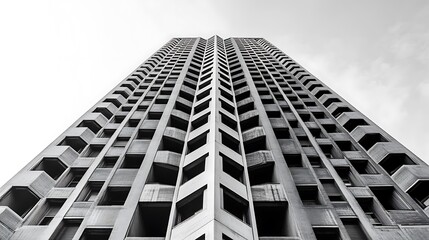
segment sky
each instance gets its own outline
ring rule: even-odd
[[[347,0],[303,1],[272,0],[258,1],[245,0],[133,1],[102,1],[22,0],[18,1],[0,1],[0,99],[2,110],[0,121],[0,185],[2,185],[30,161],[126,76],[170,39],[174,37],[209,37],[216,34],[224,38],[233,37],[261,37],[265,38],[298,62],[423,160],[429,162],[429,113],[426,105],[429,101],[429,1],[366,0],[358,1]]]

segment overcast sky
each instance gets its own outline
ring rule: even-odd
[[[0,1],[0,74],[1,88],[0,101],[2,109],[0,120],[1,133],[0,144],[0,186],[40,152],[120,81],[172,37],[209,37],[216,34],[222,37],[263,37],[292,57],[425,161],[429,161],[429,126],[428,122],[429,84],[429,1],[372,1],[349,1],[345,0],[331,1],[235,1],[205,0],[183,1],[87,1],[31,0],[27,1]]]

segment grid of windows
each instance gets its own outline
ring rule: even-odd
[[[196,38],[174,38],[129,75],[36,158],[12,181],[0,190],[0,207],[4,207],[0,217],[0,236],[26,236],[32,230],[25,225],[43,225],[50,233],[49,239],[115,239],[138,238],[187,239],[293,239],[308,235],[312,239],[379,239],[384,233],[378,228],[389,226],[389,234],[402,238],[419,239],[429,231],[429,192],[427,188],[429,176],[428,166],[288,56],[263,38],[222,38],[215,36],[208,39]],[[205,227],[208,218],[220,224],[213,232]]]

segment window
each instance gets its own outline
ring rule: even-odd
[[[353,146],[352,142],[348,141],[337,141],[335,142],[342,152],[343,151],[356,151],[357,149]]]
[[[239,141],[233,137],[232,137],[228,134],[220,130],[222,143],[224,145],[236,152],[239,153]]]
[[[222,195],[223,197],[222,208],[242,221],[246,223],[249,223],[248,214],[248,202],[244,199],[227,188],[223,186],[221,186]]]
[[[302,201],[303,205],[319,205],[320,203],[318,195],[318,189],[317,185],[309,185],[307,186],[297,186],[297,189],[300,197]]]
[[[81,223],[81,220],[72,220],[74,221],[68,220],[63,220],[63,221],[59,230],[54,239],[55,240],[72,240],[78,229]]]
[[[188,149],[189,153],[190,153],[205,145],[207,142],[207,136],[209,132],[210,131],[207,131],[194,138],[188,142]]]
[[[428,206],[429,206],[429,191],[428,193],[429,185],[429,180],[419,180],[413,187],[408,190],[408,194],[424,209]]]
[[[55,180],[58,179],[67,168],[67,166],[58,158],[49,157],[45,157],[41,159],[41,161],[31,170],[40,170],[46,172],[49,176]]]
[[[92,131],[92,132],[96,134],[101,128],[101,127],[96,121],[92,120],[84,120],[77,126],[80,127],[86,127]]]
[[[139,169],[144,159],[144,156],[146,155],[136,154],[126,154],[121,166],[121,168],[126,168]]]
[[[89,145],[83,153],[82,152],[82,157],[97,157],[104,147],[104,145]]]
[[[358,198],[357,200],[363,211],[366,215],[370,223],[376,226],[378,226],[382,225],[382,224],[377,216],[374,211],[373,203],[373,199],[371,198]]]
[[[195,215],[203,209],[204,196],[204,192],[206,187],[204,187],[200,189],[191,194],[177,203],[177,215],[176,224],[178,224],[186,220]]]
[[[80,240],[108,240],[110,236],[112,229],[108,228],[86,228],[83,233],[82,238],[81,236]]]
[[[38,223],[38,225],[48,225],[52,220],[56,214],[60,209],[62,206],[64,202],[65,201],[54,201],[48,200],[43,207],[41,211],[43,212],[41,215],[41,217]]]
[[[178,167],[167,164],[161,163],[154,163],[152,166],[147,182],[150,183],[154,183],[170,185],[175,185],[177,180],[178,171]]]
[[[69,146],[75,150],[76,152],[81,153],[84,148],[86,147],[87,143],[84,141],[79,137],[68,137],[70,136],[66,137],[61,141],[59,145],[62,146]]]
[[[97,197],[102,185],[102,182],[91,182],[87,184],[87,185],[82,191],[77,201],[90,202],[91,202],[95,201],[96,197]]]
[[[59,182],[58,187],[76,187],[76,186],[79,182],[85,173],[87,169],[83,169],[71,168],[68,174]]]
[[[371,190],[379,201],[383,206],[386,210],[394,210],[409,209],[405,203],[402,199],[402,198],[395,190],[393,186],[388,186],[386,187],[370,187]]]
[[[7,206],[13,211],[23,218],[28,214],[32,208],[36,205],[40,198],[32,191],[27,187],[18,187],[14,186],[4,195],[0,198],[0,206]],[[25,201],[22,200],[25,199]]]
[[[361,119],[350,119],[350,120],[343,125],[343,126],[347,131],[352,132],[357,126],[361,126],[368,125],[368,124],[365,120]]]
[[[336,184],[333,180],[325,180],[324,178],[323,182],[321,179],[321,182],[328,196],[331,201],[342,201],[344,200],[342,194],[338,188]]]
[[[137,137],[137,139],[152,139],[155,132],[155,129],[139,129]]]
[[[415,163],[407,154],[403,153],[390,153],[379,163],[390,175],[394,174],[397,170],[404,165],[415,165]]]
[[[123,205],[125,202],[129,193],[130,189],[129,187],[108,187],[106,191],[105,195],[101,201],[100,200],[100,205]]]
[[[270,237],[291,236],[288,232],[287,217],[287,207],[286,202],[281,203],[277,202],[273,202],[265,203],[267,202],[259,203],[255,202],[255,214],[256,222],[258,233],[260,237]]]
[[[102,168],[113,168],[116,163],[118,159],[118,157],[104,157],[99,166],[97,167]]]
[[[363,230],[358,219],[353,219],[344,218],[346,219],[342,219],[342,221],[351,240],[366,240],[368,239]]]
[[[377,171],[368,160],[350,160],[350,162],[355,169],[359,174],[375,174],[379,173]]]
[[[284,154],[284,157],[286,162],[289,168],[290,167],[303,167],[302,162],[302,155],[300,154]]]
[[[243,166],[231,159],[222,154],[221,155],[222,159],[222,163],[223,171],[238,181],[243,182]]]
[[[187,165],[183,168],[183,179],[182,183],[184,183],[198,175],[203,172],[204,172],[205,168],[205,161],[208,155],[208,153]]]
[[[328,226],[330,227],[321,226],[319,227],[313,227],[314,232],[317,240],[340,240],[340,235],[338,227],[334,227]]]
[[[382,135],[378,133],[373,133],[375,134],[367,134],[364,136],[359,140],[359,144],[366,150],[368,150],[372,147],[377,143],[380,142],[387,142],[387,141]]]
[[[153,202],[149,203],[145,202],[143,203],[139,203],[134,213],[133,218],[128,233],[128,237],[135,237],[162,238],[166,236],[167,229],[171,207],[171,203],[167,202]]]

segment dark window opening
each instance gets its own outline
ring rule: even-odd
[[[257,137],[246,141],[244,143],[244,147],[246,154],[262,150],[266,150],[266,139],[265,135],[261,135]]]
[[[342,220],[343,224],[351,240],[367,240],[368,238],[362,228],[358,219],[352,218],[345,218],[343,219]]]
[[[121,168],[128,168],[135,169],[139,169],[144,159],[144,156],[146,155],[134,154],[126,154],[121,166]]]
[[[330,98],[326,100],[323,104],[325,107],[329,107],[332,103],[337,102],[342,102],[337,98]]]
[[[110,236],[112,229],[108,228],[86,228],[83,233],[82,238],[81,236],[80,240],[108,240]]]
[[[364,120],[362,119],[350,119],[348,122],[343,125],[345,129],[349,132],[351,132],[358,126],[364,126],[369,124]]]
[[[206,187],[203,187],[185,198],[181,200],[177,203],[177,213],[176,224],[178,224],[186,220],[200,212],[203,209],[204,193]]]
[[[53,239],[54,240],[72,240],[78,229],[81,223],[81,220],[63,220],[63,221],[60,228]]]
[[[299,136],[297,137],[299,142],[302,147],[312,147],[312,145],[310,141],[307,136]]]
[[[302,155],[300,154],[283,154],[284,158],[289,168],[290,167],[303,167],[302,160]]]
[[[178,172],[178,167],[172,165],[160,163],[154,163],[149,173],[147,183],[154,183],[170,185],[174,186],[176,184]]]
[[[338,227],[326,227],[323,226],[319,227],[313,227],[314,232],[317,240],[340,240],[340,233]]]
[[[81,153],[84,148],[86,147],[87,143],[84,141],[79,137],[65,137],[64,140],[61,141],[59,145],[64,146],[69,146],[75,150],[76,152]]]
[[[323,179],[323,181],[321,180],[323,187],[331,202],[332,201],[344,201],[344,200],[343,196],[334,180],[331,180]]]
[[[322,162],[320,158],[321,157],[315,156],[308,156],[308,159],[313,168],[319,168],[323,167]]]
[[[205,145],[207,142],[207,136],[209,132],[208,131],[206,132],[201,134],[188,142],[188,153],[190,153]]]
[[[302,185],[304,186],[297,186],[297,189],[303,205],[318,205],[320,204],[319,197],[318,189],[317,185],[306,185],[308,186]]]
[[[97,157],[104,147],[104,145],[89,145],[83,153],[82,152],[82,157],[93,157],[93,158]]]
[[[273,129],[277,139],[289,139],[291,138],[290,133],[288,128],[275,128]]]
[[[97,167],[102,168],[113,168],[116,163],[118,159],[118,157],[104,157],[99,166]]]
[[[221,189],[223,193],[222,195],[223,197],[222,208],[242,221],[246,223],[249,223],[248,214],[248,202],[244,199],[230,190],[225,187],[222,186]]]
[[[238,153],[239,153],[239,144],[240,142],[236,139],[228,134],[222,131],[220,131],[221,135],[222,144],[226,146],[232,150]]]
[[[96,121],[92,120],[84,120],[77,126],[80,127],[86,127],[92,131],[92,132],[96,134],[101,128],[101,127]]]
[[[235,108],[228,103],[222,100],[220,100],[221,104],[221,107],[227,111],[232,114],[234,114],[234,112]]]
[[[42,158],[42,160],[31,170],[38,170],[46,172],[49,176],[55,180],[59,178],[67,168],[67,167],[60,159],[56,158],[44,157],[46,158]]]
[[[207,113],[200,117],[196,119],[191,122],[192,128],[192,130],[198,129],[200,127],[206,124],[208,121],[210,114],[210,112]]]
[[[407,193],[424,209],[428,206],[429,206],[429,190],[428,192],[429,186],[429,180],[420,180],[411,188],[409,189]]]
[[[37,221],[37,225],[48,225],[52,220],[60,209],[64,203],[65,200],[58,201],[48,200],[43,207],[42,207],[40,215],[39,213],[39,218]]]
[[[170,123],[171,127],[174,127],[180,129],[184,131],[187,131],[188,123],[189,122],[181,118],[177,117],[173,115],[171,115]]]
[[[238,181],[243,182],[243,166],[231,159],[222,154],[221,153],[222,161],[222,165],[223,171]]]
[[[343,151],[355,151],[357,150],[354,146],[351,141],[337,141],[335,142],[342,152]]]
[[[353,186],[353,184],[351,180],[350,173],[350,168],[348,167],[335,167],[335,169],[338,174],[346,186],[351,187],[349,186]]]
[[[379,164],[381,166],[391,175],[395,173],[398,169],[404,165],[414,165],[416,164],[407,154],[403,153],[391,153],[386,156]]]
[[[159,112],[149,111],[147,119],[148,118],[150,120],[160,120],[162,115],[162,112]]]
[[[82,191],[77,200],[79,202],[94,202],[97,197],[103,183],[104,182],[89,182]]]
[[[198,175],[205,171],[205,161],[208,155],[209,154],[205,154],[205,155],[195,160],[191,163],[187,165],[183,168],[183,179],[182,183],[184,183],[188,181]]]
[[[366,150],[368,150],[376,144],[376,143],[381,142],[387,142],[387,139],[382,136],[382,135],[378,133],[375,133],[371,134],[367,134],[359,140],[359,144]]]
[[[153,138],[155,131],[155,129],[140,129],[138,130],[137,139],[149,139],[149,140]]]
[[[164,136],[163,137],[163,142],[161,150],[165,150],[170,151],[181,154],[183,150],[184,142],[176,139]]]
[[[250,185],[257,185],[267,183],[271,183],[273,182],[273,178],[274,164],[272,161],[271,163],[265,164],[261,166],[251,167],[249,167],[249,177]]]
[[[137,207],[133,217],[128,233],[128,237],[165,237],[166,235],[169,217],[171,207],[171,203],[161,202],[156,202],[152,203],[140,203]]]
[[[129,193],[130,189],[129,187],[108,187],[106,191],[104,196],[100,202],[99,205],[124,205],[125,202]]]
[[[240,126],[242,131],[245,131],[254,127],[260,126],[259,125],[259,117],[260,116],[256,115],[254,116],[253,116],[240,122]]]
[[[36,205],[40,198],[31,190],[27,187],[18,187],[14,186],[4,195],[0,198],[0,206],[7,206],[13,211],[23,218],[29,213],[32,208]],[[22,200],[25,199],[25,201]]]
[[[199,113],[208,108],[209,108],[211,99],[206,100],[205,102],[201,103],[195,107],[194,108],[194,115]]]
[[[321,126],[325,129],[325,131],[328,133],[335,133],[340,132],[336,126],[335,124],[325,124]]]
[[[237,122],[222,113],[220,113],[221,118],[221,122],[230,128],[234,130],[238,129],[237,128]]]
[[[395,210],[408,209],[404,201],[403,201],[401,196],[395,191],[394,187],[387,186],[389,187],[370,187],[371,191],[373,192],[375,196],[383,206],[386,210]]]
[[[309,129],[311,134],[312,134],[314,138],[326,138],[326,136],[322,133],[321,129],[317,128],[313,128]]]
[[[364,213],[365,213],[367,218],[372,225],[378,226],[382,225],[382,224],[377,216],[374,211],[373,203],[373,199],[371,198],[357,198],[357,200]]]
[[[72,168],[66,176],[59,182],[58,187],[76,187],[76,186],[79,182],[85,173],[86,171],[86,169],[80,169]]]
[[[287,205],[283,204],[269,203],[262,203],[264,204],[255,203],[255,214],[256,222],[258,233],[260,237],[271,237],[290,236],[288,232],[287,233],[288,228],[287,223]]]
[[[371,163],[367,160],[350,160],[350,162],[355,169],[359,174],[377,174],[378,172]]]
[[[224,234],[222,234],[222,240],[233,240],[233,239]],[[204,238],[203,237],[203,239],[204,239]],[[197,238],[197,240],[198,240],[198,239]]]
[[[93,112],[97,112],[102,114],[103,115],[108,119],[110,119],[113,115],[107,108],[101,107],[96,108]]]
[[[347,112],[352,112],[352,110],[350,108],[346,107],[339,107],[333,111],[332,114],[335,118],[339,117],[342,113]]]

